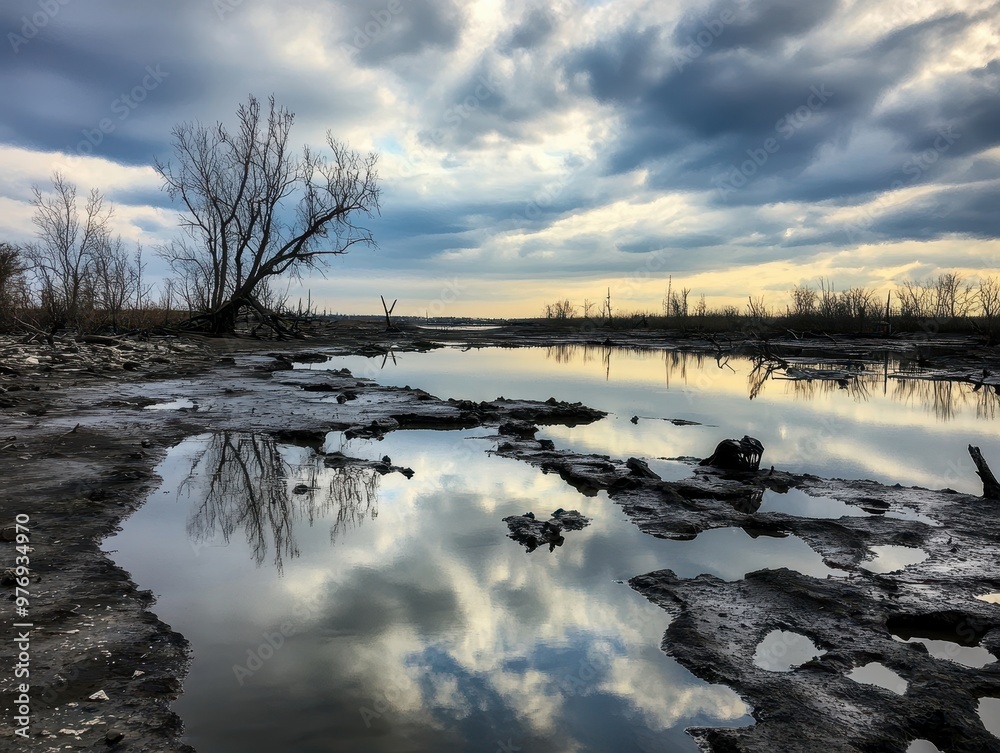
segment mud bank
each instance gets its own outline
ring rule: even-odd
[[[262,354],[214,351],[208,344],[178,372],[161,373],[159,380],[132,377],[97,379],[89,372],[79,382],[55,381],[49,372],[37,372],[8,381],[0,435],[0,517],[5,527],[27,516],[22,541],[0,541],[1,569],[15,568],[18,544],[31,563],[24,614],[15,614],[16,571],[8,571],[3,584],[5,637],[14,638],[17,630],[29,632],[27,679],[13,677],[20,649],[10,640],[0,641],[4,719],[0,740],[13,749],[41,751],[92,748],[137,751],[191,750],[179,741],[182,725],[168,704],[180,694],[187,665],[187,641],[156,618],[152,595],[140,589],[99,550],[99,543],[142,503],[156,481],[152,471],[170,446],[193,434],[228,431],[268,433],[283,441],[318,446],[329,431],[340,430],[351,436],[376,437],[400,428],[485,428],[516,419],[573,425],[593,421],[605,415],[580,405],[551,400],[545,403],[501,399],[485,403],[439,399],[420,390],[383,387],[348,372],[291,371],[294,353]],[[27,724],[15,720],[18,683],[29,682]],[[332,454],[332,464],[352,461]],[[389,466],[387,472],[409,470]]]
[[[903,753],[914,739],[930,740],[942,751],[998,751],[1000,742],[985,729],[976,711],[981,697],[1000,697],[1000,663],[976,668],[930,654],[922,642],[902,642],[910,637],[947,640],[956,646],[981,646],[996,654],[1000,649],[1000,607],[976,598],[1000,590],[996,561],[999,539],[996,523],[1000,510],[996,502],[947,490],[889,487],[870,481],[831,480],[773,470],[737,474],[697,467],[691,480],[664,483],[640,461],[561,452],[520,432],[520,436],[499,436],[497,452],[557,474],[585,495],[604,490],[646,532],[663,538],[688,539],[711,528],[740,527],[753,536],[797,536],[808,542],[835,574],[822,580],[785,569],[756,571],[732,583],[707,575],[685,580],[666,570],[633,577],[629,584],[672,616],[661,648],[701,679],[733,687],[753,709],[756,725],[745,729],[689,729],[704,749],[716,752],[763,753],[767,751],[876,751]],[[765,490],[783,494],[793,488],[854,508],[859,516],[819,519],[759,510]],[[810,639],[821,655],[788,671],[768,671],[754,661],[763,639],[777,629]],[[923,550],[925,561],[886,573],[872,572],[873,546]],[[903,694],[848,678],[849,672],[875,662],[895,672],[906,686]]]

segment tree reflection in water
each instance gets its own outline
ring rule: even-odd
[[[193,499],[193,508],[187,524],[188,535],[195,545],[205,545],[220,539],[227,545],[239,528],[243,529],[255,563],[260,567],[270,556],[277,570],[282,572],[284,559],[300,555],[293,532],[296,521],[305,520],[310,527],[318,520],[332,518],[330,533],[331,541],[346,530],[377,516],[379,472],[363,463],[342,463],[334,468],[326,468],[323,456],[311,450],[279,444],[272,436],[242,432],[219,432],[206,439],[204,449],[193,458],[190,472],[180,488]]]

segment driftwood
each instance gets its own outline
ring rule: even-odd
[[[968,450],[977,468],[977,473],[982,480],[984,488],[983,497],[987,499],[1000,500],[1000,485],[986,461],[982,455],[979,447],[969,445]]]

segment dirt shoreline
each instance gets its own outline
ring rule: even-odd
[[[117,354],[118,368],[56,368],[42,361],[0,377],[0,527],[13,524],[18,514],[29,515],[30,727],[28,740],[15,735],[17,649],[12,640],[0,641],[0,689],[5,700],[1,739],[20,750],[45,751],[95,747],[134,751],[191,751],[180,742],[181,722],[168,706],[181,693],[188,649],[185,639],[156,618],[152,599],[105,557],[98,544],[143,503],[156,480],[152,472],[169,447],[194,434],[222,430],[268,432],[288,441],[315,444],[331,429],[372,436],[404,428],[500,427],[504,422],[584,423],[603,415],[579,405],[517,401],[482,403],[440,399],[416,389],[384,387],[347,373],[291,371],[289,358],[320,358],[314,352],[370,355],[456,344],[464,347],[584,345],[719,351],[719,341],[677,340],[641,332],[436,332],[411,328],[394,334],[368,323],[331,326],[323,337],[293,343],[193,340],[165,358]],[[624,460],[575,456],[529,438],[499,437],[499,451],[555,472],[586,494],[604,487],[644,529],[656,535],[691,535],[709,527],[747,525],[749,515],[732,502],[767,484],[798,486],[853,502],[866,497],[945,517],[940,528],[890,518],[819,521],[770,513],[754,516],[756,525],[801,536],[852,579],[824,591],[816,580],[783,570],[728,584],[704,577],[682,582],[667,571],[634,578],[632,585],[675,616],[663,648],[700,677],[733,686],[756,710],[757,725],[747,730],[696,730],[695,737],[714,751],[814,750],[821,739],[826,750],[904,751],[904,746],[877,742],[886,729],[972,751],[1000,750],[1000,743],[978,729],[970,705],[973,694],[1000,696],[1000,671],[948,667],[884,636],[885,616],[947,612],[964,624],[975,624],[983,646],[1000,651],[996,606],[972,599],[980,592],[1000,590],[1000,578],[991,574],[997,541],[993,507],[966,495],[898,489],[787,474],[728,477],[708,473],[678,486],[638,474]],[[810,670],[772,677],[748,664],[757,641],[771,624],[794,625],[829,652]],[[994,369],[1000,361],[995,351],[973,351],[963,337],[890,342],[891,350],[914,355],[946,371]],[[869,654],[927,678],[904,704],[842,677],[845,668]],[[901,574],[868,577],[857,569],[867,545],[902,542],[931,549],[930,560]],[[816,358],[848,359],[875,346],[870,340],[841,345],[793,342],[782,347]],[[168,411],[143,410],[156,400],[151,394],[185,398],[198,408]],[[17,637],[13,583],[7,582],[6,637]],[[848,718],[818,719],[835,702],[866,711]],[[15,566],[17,542],[0,542],[1,569]],[[794,749],[787,742],[806,724],[815,731]],[[958,700],[943,709],[939,696],[946,691]],[[955,593],[963,598],[959,611],[949,605]],[[830,601],[853,605],[831,612]],[[89,699],[102,690],[109,700]],[[92,344],[89,351],[117,346]]]

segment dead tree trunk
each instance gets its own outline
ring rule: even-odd
[[[980,448],[975,446],[969,445],[968,450],[973,460],[977,467],[977,473],[982,480],[984,488],[983,498],[995,500],[1000,500],[1000,485],[981,453]]]
[[[386,327],[388,331],[394,329],[391,322],[391,315],[398,300],[399,299],[395,299],[391,307],[387,305],[384,296],[380,296],[385,313],[386,323]]]

